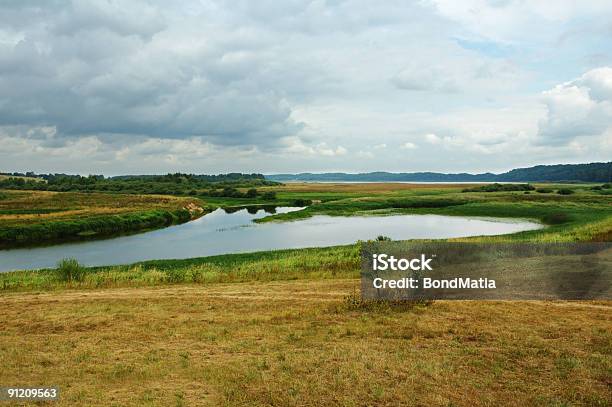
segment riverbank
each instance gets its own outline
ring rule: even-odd
[[[285,250],[238,254],[233,254],[181,260],[157,260],[138,263],[131,265],[83,268],[83,275],[80,281],[67,281],[57,269],[48,269],[29,271],[19,271],[0,273],[0,292],[46,290],[111,288],[118,287],[135,287],[168,285],[185,283],[204,284],[238,282],[262,282],[282,280],[313,279],[355,278],[359,276],[360,259],[359,245],[352,245],[321,248]]]
[[[155,229],[185,222],[200,217],[207,211],[197,199],[154,195],[138,195],[99,193],[54,192],[42,191],[10,191],[6,190],[1,192],[0,201],[0,248],[25,247],[44,244],[52,244],[70,241],[109,237]]]
[[[330,405],[444,405],[467,406],[508,405],[548,405],[603,406],[609,402],[612,307],[607,303],[438,301],[428,306],[368,309],[355,304],[351,294],[360,289],[358,279],[328,279],[196,285],[176,285],[168,287],[62,291],[50,293],[0,294],[2,336],[0,382],[15,384],[59,384],[62,392],[57,406],[82,405]]]

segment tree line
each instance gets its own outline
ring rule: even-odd
[[[242,174],[236,173],[216,175],[199,175],[178,173],[163,175],[155,175],[108,177],[101,175],[91,175],[87,176],[58,174],[34,174],[29,172],[24,174],[17,173],[5,174],[8,178],[0,179],[0,188],[8,189],[41,190],[63,192],[108,192],[150,194],[190,195],[198,195],[239,198],[255,198],[259,196],[265,199],[273,199],[273,194],[269,193],[259,194],[255,187],[274,185],[278,185],[278,183],[266,180],[262,174]],[[241,192],[237,188],[250,188],[245,192]]]

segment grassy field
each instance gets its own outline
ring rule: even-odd
[[[308,406],[326,405],[493,406],[610,406],[612,402],[612,301],[438,301],[428,304],[387,305],[359,300],[359,244],[344,246],[217,256],[197,259],[149,261],[133,265],[79,269],[78,277],[69,279],[57,269],[0,273],[0,352],[2,385],[61,385],[59,405],[178,405],[285,405]],[[434,213],[454,215],[514,217],[536,219],[549,225],[545,230],[485,239],[489,240],[562,241],[610,241],[612,222],[610,196],[587,185],[573,185],[574,194],[506,192],[461,192],[464,186],[367,184],[292,184],[275,188],[279,204],[305,198],[315,202],[303,212],[273,216],[266,221],[297,219],[318,214],[338,215],[404,213]],[[229,206],[241,204],[226,197],[205,206]]]
[[[163,288],[140,288],[1,295],[0,336],[0,384],[55,384],[61,386],[61,401],[53,405],[180,406],[203,405],[286,405],[309,406],[327,405],[486,406],[500,405],[519,406],[610,406],[612,317],[610,305],[584,302],[436,302],[428,306],[370,309],[357,306],[344,298],[359,287],[356,280],[290,281],[201,285],[179,285]]]
[[[0,246],[24,245],[53,242],[95,236],[105,236],[160,227],[170,224],[183,222],[203,213],[199,199],[153,195],[142,195],[33,191],[6,191],[0,191]]]
[[[360,257],[358,245],[323,248],[285,250],[240,254],[235,254],[180,260],[158,260],[139,263],[132,265],[86,268],[81,280],[66,281],[57,269],[0,273],[0,292],[46,290],[80,289],[155,286],[182,283],[204,284],[257,281],[262,282],[281,280],[345,278],[359,278]]]

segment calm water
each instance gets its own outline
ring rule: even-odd
[[[319,216],[292,222],[256,224],[251,220],[269,215],[263,209],[251,214],[245,209],[230,214],[219,209],[195,221],[145,233],[103,240],[64,244],[38,248],[6,250],[0,251],[0,271],[53,267],[61,258],[75,257],[82,263],[90,266],[131,263],[143,260],[188,258],[230,253],[258,251],[272,249],[298,248],[347,244],[362,240],[374,239],[379,235],[384,235],[396,240],[426,238],[442,238],[504,234],[540,228],[540,224],[524,221],[501,220],[432,215],[403,215],[368,217],[341,217]],[[287,213],[301,208],[276,208],[276,213]]]

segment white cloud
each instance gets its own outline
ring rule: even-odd
[[[577,79],[556,86],[550,90],[543,92],[542,97],[547,109],[546,116],[539,122],[538,143],[543,144],[568,144],[574,142],[576,138],[587,136],[601,136],[612,127],[612,67],[601,67],[587,72]]]
[[[324,156],[339,156],[344,155],[347,153],[347,149],[342,146],[338,146],[335,148],[328,147],[326,143],[321,143],[316,146],[315,151],[319,154],[323,155]]]
[[[412,149],[416,149],[417,148],[416,144],[415,144],[411,142],[406,142],[401,145],[402,150],[403,149],[408,149],[408,150]]]
[[[344,155],[347,153],[347,149],[340,145],[333,147],[329,146],[326,142],[322,142],[315,145],[306,144],[301,138],[295,136],[291,136],[282,139],[281,141],[282,147],[280,151],[286,154],[296,154],[316,156],[322,156],[331,157]]]
[[[360,158],[364,158],[369,159],[374,158],[374,154],[370,151],[361,151],[361,150],[356,153],[356,156]]]
[[[430,4],[443,16],[461,24],[472,33],[501,42],[536,41],[540,38],[546,38],[546,34],[555,33],[554,28],[559,25],[563,25],[574,19],[579,21],[588,18],[598,20],[604,24],[612,11],[612,3],[606,0],[591,0],[587,2],[582,2],[571,0],[558,0],[554,1],[542,0],[525,1],[521,0],[425,0]]]
[[[431,144],[440,144],[442,141],[442,139],[435,134],[431,133],[429,133],[424,136],[424,137],[427,142]]]

